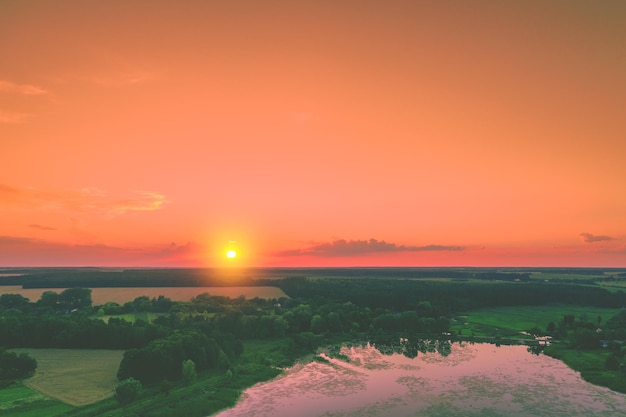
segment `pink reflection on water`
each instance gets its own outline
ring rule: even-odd
[[[275,380],[255,386],[247,390],[236,407],[218,414],[219,417],[325,417],[388,416],[393,417],[416,416],[553,416],[582,417],[626,415],[626,396],[585,382],[578,374],[559,361],[546,356],[529,354],[524,346],[497,346],[489,344],[457,344],[452,345],[451,353],[445,358],[437,353],[425,353],[411,359],[399,354],[384,355],[371,346],[343,348],[341,352],[350,358],[349,362],[333,359],[327,364],[314,362],[304,365],[297,365]]]

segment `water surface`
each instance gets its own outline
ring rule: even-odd
[[[292,367],[275,380],[256,385],[245,391],[240,401],[234,408],[218,413],[217,417],[355,417],[456,416],[460,417],[533,416],[573,417],[626,416],[626,395],[587,383],[574,371],[558,360],[542,355],[530,354],[525,346],[497,346],[490,344],[453,343],[446,357],[436,353],[420,353],[413,359],[397,353],[385,354],[370,346],[342,348],[341,352],[349,357],[349,362],[329,358],[330,364],[314,362]]]

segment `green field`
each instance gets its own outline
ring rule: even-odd
[[[75,417],[115,417],[136,416],[140,415],[152,417],[186,417],[191,414],[198,415],[211,415],[223,409],[233,406],[241,396],[242,391],[256,383],[269,380],[279,375],[281,371],[276,367],[289,365],[293,362],[281,352],[287,343],[287,338],[261,341],[246,341],[243,355],[238,360],[232,375],[222,370],[217,370],[199,375],[196,381],[188,385],[177,385],[165,392],[160,386],[144,388],[143,395],[125,409],[120,408],[116,401],[110,398],[94,404],[73,410],[70,416]]]
[[[20,385],[11,387],[0,390],[0,414],[4,417],[30,417],[53,416],[70,410],[74,408],[28,387]]]
[[[123,354],[122,350],[94,350],[72,349],[11,349],[17,352],[26,352],[37,360],[38,366],[34,376],[23,382],[28,387],[73,406],[80,406],[93,403],[112,396],[114,388],[117,383],[117,373]]]
[[[606,276],[603,274],[592,275],[586,274],[556,273],[546,272],[532,272],[529,277],[534,280],[562,281],[594,281],[602,277]]]
[[[124,320],[130,323],[135,323],[135,321],[140,320],[148,323],[152,323],[155,318],[165,315],[165,313],[140,312],[130,313],[115,315],[106,315],[95,317],[107,323],[110,318],[116,318]]]
[[[613,292],[618,291],[625,291],[626,293],[626,282],[624,281],[608,281],[606,282],[598,282],[597,284],[601,286],[601,287]]]
[[[50,417],[68,414],[74,417],[119,417],[142,414],[156,417],[161,416],[166,417],[187,416],[192,410],[198,414],[210,415],[222,409],[233,406],[240,397],[242,390],[256,383],[274,378],[281,372],[277,367],[290,365],[293,361],[281,352],[287,343],[287,338],[262,341],[249,341],[245,343],[244,353],[237,363],[232,376],[223,371],[214,371],[200,375],[197,381],[189,385],[176,385],[165,392],[160,386],[145,389],[143,395],[126,409],[122,409],[112,397],[113,389],[117,382],[115,377],[121,358],[122,351],[45,349],[12,349],[17,352],[26,352],[37,359],[39,364],[36,375],[24,382],[30,387],[20,386],[0,390],[0,415],[10,417]],[[61,399],[65,404],[50,397]],[[76,408],[67,404],[81,407]]]
[[[472,334],[476,336],[491,337],[498,335],[509,337],[530,338],[520,333],[537,326],[541,331],[545,331],[547,325],[551,322],[558,323],[567,314],[573,315],[577,318],[584,317],[590,321],[596,322],[599,315],[602,319],[601,323],[606,322],[609,318],[618,313],[620,309],[610,309],[564,305],[562,306],[539,306],[505,307],[475,310],[462,315],[457,316],[451,326],[451,330],[456,334],[468,336]]]

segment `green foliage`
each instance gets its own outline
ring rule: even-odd
[[[626,304],[626,294],[622,292],[612,293],[598,287],[557,283],[531,282],[496,282],[492,279],[470,282],[455,280],[446,281],[407,280],[371,277],[371,279],[351,279],[347,278],[315,279],[288,278],[278,282],[279,287],[293,298],[305,298],[309,300],[323,300],[325,304],[350,302],[362,308],[367,307],[373,309],[382,308],[394,312],[399,312],[411,309],[431,317],[448,316],[453,313],[481,308],[491,308],[505,306],[542,306],[556,303],[611,308],[617,308]],[[507,281],[513,274],[497,274],[492,277],[500,281]],[[437,275],[453,276],[455,271],[443,271]],[[432,309],[428,311],[427,305],[420,303],[429,301]],[[382,271],[380,275],[389,274],[393,271]],[[407,271],[405,277],[415,272]],[[376,275],[377,271],[371,273]]]
[[[595,349],[591,351],[586,351],[572,348],[567,346],[562,343],[551,345],[544,350],[544,353],[562,361],[573,369],[581,373],[582,378],[594,384],[605,386],[611,389],[619,392],[626,393],[626,380],[620,370],[616,371],[607,369],[607,360],[612,354],[603,349]]]
[[[163,380],[160,384],[159,386],[159,390],[164,394],[167,396],[170,392],[173,386],[173,384],[171,381],[167,380]]]
[[[196,366],[194,362],[191,360],[185,360],[182,365],[182,373],[183,381],[187,383],[191,383],[193,381],[197,378]]]
[[[130,377],[140,380],[145,385],[157,383],[165,379],[173,381],[180,380],[183,375],[183,361],[191,360],[198,372],[209,369],[215,369],[221,366],[220,359],[221,350],[216,341],[196,331],[178,331],[165,338],[153,341],[143,348],[127,350],[124,355],[118,373],[118,379],[124,379]]]
[[[334,311],[331,311],[326,317],[326,326],[330,332],[339,332],[341,331],[343,326],[342,325],[341,319],[338,313]]]
[[[65,309],[69,311],[92,306],[92,301],[91,294],[92,290],[88,288],[68,288],[61,293],[59,297],[59,304]]]
[[[311,319],[310,327],[311,331],[315,334],[319,334],[325,331],[325,326],[321,316],[322,315],[316,314]]]
[[[574,347],[587,350],[592,349],[596,349],[600,348],[600,335],[593,330],[580,327],[577,327],[572,336],[572,343]]]
[[[115,388],[115,398],[123,407],[127,406],[137,399],[140,394],[142,389],[142,385],[140,381],[136,380],[131,377],[120,382]]]
[[[620,310],[572,305],[547,305],[545,306],[516,306],[480,309],[471,311],[459,316],[457,321],[451,325],[451,330],[457,334],[464,328],[463,334],[470,334],[472,330],[476,335],[493,336],[498,332],[501,336],[520,338],[529,337],[519,333],[533,328],[546,326],[546,330],[555,337],[566,334],[567,330],[558,319],[567,316],[571,327],[576,322],[575,317],[585,315],[592,317],[600,315],[605,318],[611,317]]]
[[[319,346],[320,340],[318,337],[311,332],[303,332],[292,335],[291,339],[294,352],[301,352],[303,353],[312,351]]]
[[[319,355],[315,355],[313,358],[313,361],[325,364],[329,364],[330,362],[329,360],[324,357],[323,357]]]
[[[612,354],[606,358],[605,363],[605,368],[610,371],[618,371],[620,367],[620,358],[617,354]]]
[[[18,354],[0,349],[0,380],[6,381],[10,381],[31,377],[37,366],[37,361],[26,353],[22,353]]]
[[[229,359],[228,355],[225,354],[223,350],[220,350],[218,354],[218,361],[217,368],[221,370],[223,370],[230,369],[231,365],[230,359]]]
[[[74,408],[56,400],[50,398],[36,391],[21,385],[16,385],[6,388],[0,389],[0,412],[3,417],[28,417],[57,416]]]
[[[0,307],[7,309],[20,309],[24,307],[29,304],[29,299],[24,297],[19,294],[2,294],[0,297]]]
[[[53,291],[45,291],[37,302],[37,306],[40,307],[49,309],[56,310],[59,306],[60,295]]]

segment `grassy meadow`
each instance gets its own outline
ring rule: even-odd
[[[122,350],[50,349],[11,349],[16,352],[25,352],[37,360],[38,366],[34,376],[24,381],[24,385],[28,387],[72,406],[80,406],[93,403],[112,396],[114,388],[118,382],[116,376],[123,354]]]
[[[626,291],[626,282],[622,281],[613,282],[609,281],[605,282],[599,282],[598,284],[609,291],[613,292],[618,291]]]
[[[239,399],[243,390],[259,382],[270,380],[282,372],[276,367],[290,365],[293,361],[283,354],[283,349],[287,342],[286,338],[260,341],[246,341],[243,355],[238,361],[234,374],[230,375],[223,371],[211,371],[198,376],[198,379],[186,385],[178,385],[166,390],[161,386],[145,388],[139,398],[125,409],[120,407],[114,399],[110,398],[89,406],[74,409],[69,415],[73,417],[119,417],[143,415],[148,415],[152,417],[186,417],[191,414],[198,415],[211,415],[226,408],[234,406]]]
[[[545,331],[548,323],[552,322],[556,324],[566,315],[573,315],[577,318],[584,317],[591,321],[596,321],[599,316],[604,322],[619,312],[619,309],[611,309],[565,305],[563,306],[524,306],[491,308],[476,310],[457,316],[451,325],[451,330],[456,334],[467,336],[472,335],[483,337],[504,336],[509,337],[530,338],[520,333],[537,326],[541,331]]]
[[[256,297],[268,299],[285,297],[288,298],[286,294],[278,287],[263,286],[254,286],[250,287],[165,287],[93,288],[92,293],[93,305],[103,305],[108,302],[114,302],[120,305],[133,300],[141,296],[147,296],[151,298],[156,298],[161,295],[169,298],[175,301],[188,301],[199,294],[208,293],[212,295],[223,296],[234,298],[241,296],[251,299]],[[5,294],[20,294],[28,299],[32,302],[38,300],[44,292],[49,291],[61,293],[65,288],[50,288],[24,289],[20,286],[0,286],[0,295]]]
[[[35,390],[22,385],[17,385],[0,390],[0,414],[4,417],[30,417],[53,416],[63,413],[72,409],[73,407],[43,394]]]
[[[530,275],[530,279],[534,280],[545,281],[553,281],[557,282],[559,281],[578,282],[593,281],[606,276],[603,274],[594,275],[584,274],[562,273],[550,272],[532,272]]]
[[[243,389],[256,383],[274,378],[281,372],[276,366],[287,366],[293,362],[281,352],[288,339],[276,339],[261,341],[246,341],[244,353],[238,362],[237,370],[233,376],[229,376],[223,371],[214,371],[204,374],[187,386],[177,386],[164,392],[161,386],[147,388],[138,400],[125,409],[121,408],[113,398],[113,390],[117,382],[116,375],[123,351],[60,349],[11,349],[17,352],[25,352],[37,359],[39,365],[35,376],[24,381],[25,386],[18,386],[0,390],[0,415],[10,417],[33,417],[67,415],[75,417],[121,417],[131,415],[136,412],[148,412],[152,416],[186,416],[192,409],[208,415],[234,405],[239,398]]]

